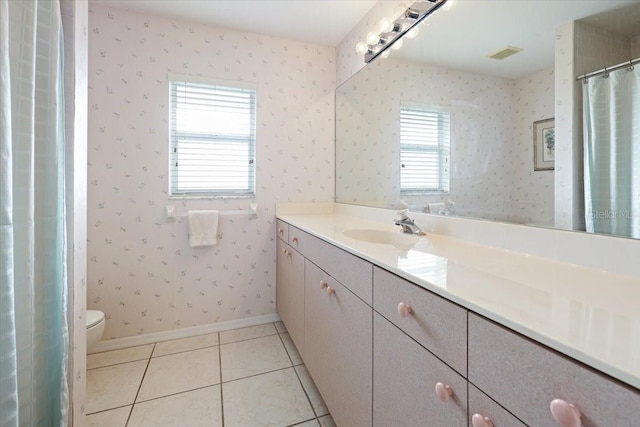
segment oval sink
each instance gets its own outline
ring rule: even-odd
[[[414,245],[419,240],[419,236],[403,233],[400,231],[395,232],[372,229],[350,229],[343,231],[343,235],[350,238],[370,243],[383,244],[391,245],[400,249],[407,249]]]

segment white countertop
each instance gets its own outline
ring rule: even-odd
[[[640,279],[591,268],[584,267],[474,243],[437,234],[429,234],[420,238],[409,250],[403,251],[390,245],[370,243],[346,237],[342,232],[348,229],[377,229],[400,233],[399,227],[343,214],[279,214],[278,218],[352,253],[473,311],[624,382],[640,389]]]

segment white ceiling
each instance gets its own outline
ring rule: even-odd
[[[215,25],[244,31],[283,37],[310,43],[337,46],[352,29],[373,6],[377,0],[305,0],[301,1],[281,0],[90,0],[90,3],[140,12]]]
[[[392,52],[392,56],[477,73],[507,78],[517,78],[536,71],[552,67],[554,63],[555,28],[563,23],[588,17],[591,23],[622,34],[628,34],[635,29],[636,34],[640,34],[640,22],[637,13],[640,9],[640,0],[449,0],[445,6],[421,23],[419,36],[412,40],[406,40],[402,49]],[[508,45],[523,48],[522,52],[502,60],[488,59],[488,55]],[[621,10],[623,13],[611,13],[610,10]]]

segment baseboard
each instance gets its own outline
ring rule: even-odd
[[[100,341],[90,353],[96,353],[149,344],[157,342],[183,338],[211,333],[275,322],[280,320],[279,314],[270,314],[235,320],[214,323],[172,330],[146,334]]]

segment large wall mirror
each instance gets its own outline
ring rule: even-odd
[[[640,238],[640,62],[632,72],[632,61],[640,56],[640,0],[509,1],[453,0],[420,24],[417,38],[402,38],[403,46],[384,58],[376,58],[336,90],[336,202],[391,208],[408,205],[410,210]],[[606,68],[610,70],[581,80],[577,77]],[[623,121],[628,124],[618,129],[610,123]],[[626,66],[611,70],[613,66],[626,62]]]

